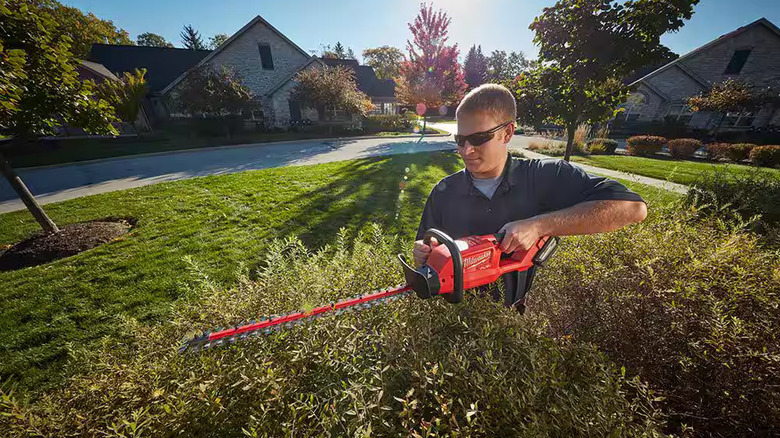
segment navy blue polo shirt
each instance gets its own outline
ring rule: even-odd
[[[456,239],[470,235],[482,235],[496,233],[508,222],[529,218],[542,214],[567,208],[586,201],[608,200],[643,201],[641,197],[618,182],[604,177],[590,175],[578,167],[560,159],[517,159],[509,155],[498,186],[490,199],[474,186],[472,176],[464,169],[441,180],[432,190],[425,205],[417,234],[418,241],[427,229],[436,228]],[[525,281],[519,277],[516,284],[506,284],[507,290],[517,287],[524,290]]]

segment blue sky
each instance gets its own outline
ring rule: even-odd
[[[60,0],[64,3],[93,13],[101,18],[113,20],[116,25],[127,30],[133,39],[142,32],[159,33],[179,47],[181,43],[178,35],[183,25],[190,24],[206,37],[219,33],[233,34],[258,13],[306,51],[316,50],[323,44],[334,44],[339,41],[359,54],[365,48],[390,45],[403,49],[410,34],[406,24],[414,18],[419,7],[419,0],[348,0],[344,1],[282,0]],[[544,7],[554,4],[554,0],[432,0],[434,5],[447,11],[451,18],[450,41],[458,44],[462,55],[473,44],[480,44],[486,53],[495,50],[522,50],[530,58],[536,57],[537,51],[532,42],[533,35],[528,26]],[[730,31],[764,16],[780,27],[780,0],[701,0],[694,16],[680,32],[662,37],[662,41],[677,53],[683,54]]]

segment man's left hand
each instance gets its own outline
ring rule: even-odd
[[[511,253],[518,250],[527,250],[533,246],[542,235],[541,228],[539,222],[533,219],[526,219],[507,223],[500,229],[499,233],[506,233],[500,244],[501,251],[505,253]]]

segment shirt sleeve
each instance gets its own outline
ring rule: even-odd
[[[547,211],[553,211],[567,208],[582,202],[602,200],[616,200],[645,202],[638,194],[630,190],[617,181],[604,177],[588,174],[581,168],[563,160],[545,160],[540,162],[535,180],[537,195]]]
[[[438,185],[433,188],[428,197],[423,211],[417,233],[416,240],[421,240],[426,230],[433,228],[441,228],[441,220],[440,222],[441,213],[436,208],[437,204],[435,200]]]

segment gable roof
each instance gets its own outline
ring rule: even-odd
[[[342,59],[312,57],[292,72],[292,73],[275,84],[267,94],[270,96],[291,80],[299,72],[305,69],[311,64],[316,63],[332,67],[341,66],[347,68],[352,69],[355,74],[355,78],[358,89],[370,97],[375,98],[394,98],[395,83],[393,80],[377,78],[375,72],[371,66],[361,66],[355,59]]]
[[[761,18],[753,22],[721,36],[714,40],[686,54],[681,56],[665,65],[635,81],[630,85],[635,85],[668,69],[676,66],[693,79],[701,84],[702,80],[690,74],[690,71],[682,66],[681,61],[688,59],[708,49],[757,26],[764,26],[780,37],[780,29],[771,22],[765,18]],[[704,84],[706,89],[709,87]]]
[[[194,50],[175,48],[117,45],[93,44],[90,51],[89,60],[103,65],[108,71],[118,73],[143,68],[147,69],[146,79],[151,93],[160,92],[172,81],[196,64],[212,51],[206,50]]]
[[[322,61],[324,64],[332,67],[339,66],[345,67],[354,70],[356,82],[359,90],[371,97],[394,97],[394,91],[395,85],[394,81],[386,79],[378,79],[372,66],[360,65],[355,59],[345,59],[323,58]]]
[[[118,77],[104,66],[101,64],[85,60],[79,60],[79,66],[76,68],[95,76],[104,79],[118,80]]]
[[[282,33],[274,27],[259,15],[258,15],[235,33],[216,49],[203,58],[196,64],[185,71],[169,83],[162,91],[163,94],[167,92],[181,82],[190,70],[207,63],[215,56],[245,33],[256,24],[260,23],[264,25],[299,52],[308,58],[311,56]]]

